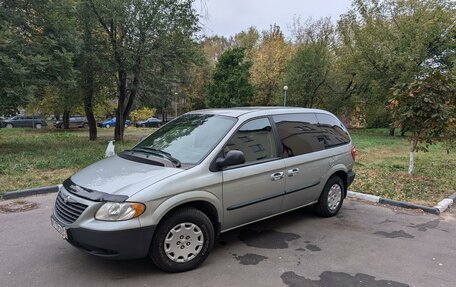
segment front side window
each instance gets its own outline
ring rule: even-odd
[[[276,124],[282,146],[283,157],[291,157],[318,151],[325,149],[321,139],[321,131],[318,126],[318,122],[315,114],[309,113],[307,114],[286,114],[273,116],[274,121]]]
[[[186,114],[174,120],[155,132],[135,146],[132,150],[147,150],[164,152],[184,164],[188,164],[193,165],[199,162],[213,149],[235,124],[236,119],[234,118],[204,114]]]
[[[258,119],[252,120],[241,126],[241,127],[228,142],[225,148],[225,153],[231,150],[239,150],[243,152],[245,157],[246,163],[252,163],[258,161],[270,159],[277,157],[277,150],[274,136],[270,122],[267,118],[262,118]]]

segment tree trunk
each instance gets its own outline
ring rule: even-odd
[[[63,123],[64,129],[69,129],[69,122],[70,112],[69,110],[65,110],[63,113]]]
[[[125,121],[124,117],[125,103],[127,95],[127,91],[126,86],[127,76],[125,71],[121,68],[120,68],[118,72],[119,82],[119,95],[117,108],[116,113],[116,124],[114,134],[114,139],[117,141],[123,141],[124,133],[124,121]]]
[[[89,127],[89,140],[94,142],[97,138],[97,127],[96,122],[93,111],[94,89],[94,72],[91,63],[93,63],[93,43],[91,26],[89,24],[89,19],[86,19],[84,30],[84,47],[85,51],[84,64],[84,106],[85,112]]]
[[[410,152],[409,156],[410,156],[409,160],[409,164],[408,175],[411,176],[412,176],[414,169],[414,153],[416,148],[417,142],[415,134],[412,139],[410,148]]]
[[[395,128],[393,127],[391,127],[389,131],[389,136],[394,136],[395,134]]]
[[[86,75],[85,88],[85,93],[84,104],[85,112],[89,127],[89,140],[94,142],[97,138],[97,129],[96,122],[93,111],[93,99],[94,95],[93,82],[93,73],[91,72]]]

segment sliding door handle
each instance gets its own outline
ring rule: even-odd
[[[271,174],[271,179],[272,181],[276,181],[282,179],[284,176],[284,172],[278,172]]]
[[[287,171],[287,175],[290,177],[297,175],[299,172],[300,171],[299,168],[292,168],[294,169],[290,169]]]

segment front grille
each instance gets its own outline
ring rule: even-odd
[[[80,203],[65,201],[64,197],[61,192],[59,192],[55,204],[55,210],[56,214],[59,218],[67,223],[71,223],[75,222],[82,213],[87,207],[88,206]]]

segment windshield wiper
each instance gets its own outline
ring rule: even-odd
[[[166,159],[172,162],[175,166],[176,167],[181,167],[181,163],[178,159],[174,157],[169,153],[164,151],[149,147],[140,147],[132,149],[134,151],[143,151],[145,152],[157,154]]]

